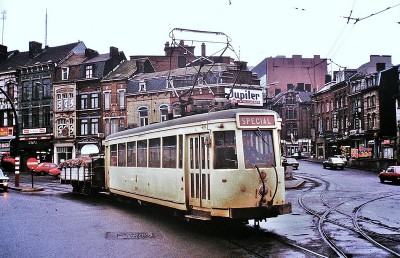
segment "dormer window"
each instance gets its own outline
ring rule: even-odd
[[[85,78],[92,78],[93,76],[93,65],[87,65],[85,68]]]
[[[144,82],[140,82],[139,85],[139,91],[141,92],[142,91],[146,91],[146,83]]]
[[[61,76],[62,78],[60,79],[64,80],[68,80],[69,67],[68,69],[68,67],[64,67],[62,68],[61,69],[62,73]]]

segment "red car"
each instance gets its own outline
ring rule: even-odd
[[[395,182],[395,181],[400,182],[400,166],[389,166],[387,169],[379,173],[379,176],[380,182],[384,183],[386,181],[384,180]]]
[[[44,175],[48,174],[50,175],[57,176],[60,174],[60,170],[56,164],[49,162],[44,162],[37,165],[37,167],[33,170],[36,174],[40,175]]]

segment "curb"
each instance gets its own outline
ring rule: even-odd
[[[27,192],[33,192],[40,191],[44,191],[44,188],[42,187],[13,187],[9,186],[8,188],[16,191]]]

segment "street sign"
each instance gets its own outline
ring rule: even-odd
[[[35,158],[29,158],[27,161],[27,167],[32,170],[36,168],[38,164],[38,160]]]

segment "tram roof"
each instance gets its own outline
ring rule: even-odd
[[[205,121],[230,118],[235,118],[237,113],[262,113],[260,112],[269,113],[275,113],[275,111],[264,109],[240,108],[238,109],[231,109],[219,111],[188,116],[174,119],[152,124],[145,126],[130,129],[115,133],[106,137],[106,139],[110,139],[128,135],[132,134],[141,133],[148,131],[154,130],[167,127],[172,127],[178,125],[187,124]]]

